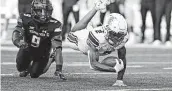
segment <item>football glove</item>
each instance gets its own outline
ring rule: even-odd
[[[125,83],[121,80],[117,80],[112,86],[128,86],[125,84],[123,84]]]
[[[19,73],[19,76],[22,77],[26,77],[29,73],[27,70],[25,71],[23,71]]]
[[[27,43],[23,41],[19,42],[18,46],[19,44],[19,48],[24,49],[28,48],[28,43]]]
[[[15,40],[14,43],[17,47],[23,49],[28,48],[28,43],[23,40]]]
[[[117,73],[123,69],[124,67],[123,61],[121,59],[119,60],[116,59],[116,64],[114,68],[116,70],[116,74]]]
[[[110,4],[110,0],[99,0],[99,1],[95,3],[95,6],[96,10],[105,11],[106,11],[106,5],[109,5]]]

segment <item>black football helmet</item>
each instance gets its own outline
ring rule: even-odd
[[[52,4],[49,0],[33,0],[31,6],[31,14],[34,20],[41,23],[46,23],[50,18],[52,14],[53,9]]]

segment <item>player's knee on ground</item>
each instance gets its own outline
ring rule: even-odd
[[[31,78],[38,78],[41,74],[36,73],[32,73],[32,71],[30,74]]]
[[[24,66],[20,64],[17,64],[16,66],[18,71],[20,72],[23,71],[27,70],[27,67]]]

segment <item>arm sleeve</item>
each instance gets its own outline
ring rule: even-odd
[[[23,27],[22,20],[20,17],[17,22],[17,25],[14,30],[12,34],[12,41],[15,46],[19,47],[19,43],[21,39],[22,41],[24,37],[24,32]]]
[[[90,65],[90,68],[92,68],[96,70],[108,72],[116,72],[116,70],[114,68],[104,64],[100,64],[102,63],[98,62],[99,58],[99,55],[97,54],[98,53],[92,50],[89,50],[88,53],[88,57]]]
[[[51,40],[52,48],[62,48],[62,40],[61,31],[57,31],[53,33],[51,37]]]

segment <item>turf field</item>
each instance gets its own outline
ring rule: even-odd
[[[116,81],[116,73],[106,72],[101,72],[92,70],[89,68],[89,64],[86,56],[80,53],[67,48],[64,48],[63,52],[64,60],[64,66],[63,71],[65,74],[68,80],[67,81],[63,81],[53,75],[53,74],[55,70],[55,64],[52,64],[50,68],[47,73],[36,79],[32,79],[28,76],[23,78],[19,77],[15,65],[15,58],[17,51],[18,50],[14,48],[9,45],[5,45],[8,47],[4,47],[2,44],[1,57],[1,91],[51,91],[66,90],[71,91],[102,90],[125,91],[139,91],[141,90],[146,91],[144,90],[150,91],[154,90],[165,91],[172,91],[172,48],[158,47],[150,46],[152,47],[147,47],[143,45],[140,45],[136,47],[127,47],[127,69],[124,78],[124,82],[129,86],[125,87],[114,87],[110,86]],[[116,53],[111,54],[115,56],[116,56]]]

